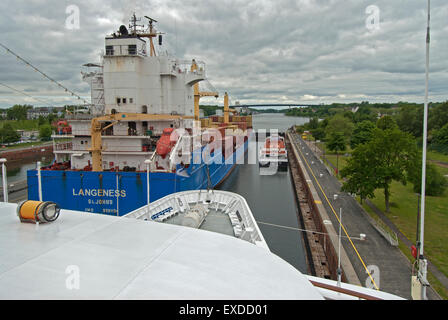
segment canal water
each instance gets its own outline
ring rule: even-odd
[[[36,162],[41,161],[42,166],[50,165],[53,160],[53,156],[50,155],[42,156],[38,156],[20,161],[7,161],[7,173],[8,183],[13,183],[18,181],[27,180],[27,170],[34,169],[36,168]]]
[[[307,273],[306,254],[302,242],[302,233],[298,231],[264,224],[267,223],[290,227],[299,228],[294,191],[290,177],[289,171],[279,171],[274,174],[264,174],[259,168],[258,164],[248,164],[246,160],[244,164],[237,165],[235,169],[225,182],[221,185],[219,189],[235,192],[245,197],[264,237],[271,251],[288,262],[303,273]],[[293,125],[299,125],[308,122],[308,118],[288,117],[282,114],[258,114],[253,116],[253,129],[266,129],[267,133],[271,129],[285,130]]]

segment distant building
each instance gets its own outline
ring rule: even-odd
[[[20,135],[20,140],[22,141],[26,141],[37,140],[37,139],[39,136],[39,131],[30,131],[20,130],[16,130]]]
[[[41,116],[43,117],[47,117],[51,114],[56,112],[58,116],[62,116],[62,113],[64,109],[63,107],[36,107],[27,111],[27,119],[37,119]]]

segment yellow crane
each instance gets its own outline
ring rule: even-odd
[[[160,120],[192,119],[194,118],[190,116],[171,115],[151,114],[125,113],[117,113],[94,118],[91,121],[91,147],[89,150],[92,155],[92,170],[98,172],[103,171],[102,164],[102,132],[107,129],[113,126],[121,121],[137,121]],[[113,122],[108,125],[103,127],[101,122]]]
[[[229,112],[231,112],[235,114],[238,113],[235,109],[233,109],[229,108],[229,100],[227,92],[225,92],[224,99],[224,111],[223,109],[224,117],[224,123],[229,123]]]
[[[200,84],[196,83],[193,88],[194,88],[194,117],[195,121],[199,121],[199,101],[201,97],[210,96],[214,96],[216,99],[219,95],[220,94],[217,92],[199,91],[199,85]],[[191,68],[191,72],[193,72],[198,69],[198,67],[195,60],[193,58]]]

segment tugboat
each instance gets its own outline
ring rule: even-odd
[[[265,142],[262,148],[260,148],[259,155],[259,167],[268,167],[272,164],[277,164],[279,169],[286,170],[288,163],[287,152],[285,144],[284,138],[277,133],[275,133],[265,139]]]

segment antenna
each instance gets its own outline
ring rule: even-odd
[[[420,240],[417,244],[418,252],[418,271],[417,276],[421,286],[421,299],[425,300],[427,299],[426,292],[426,287],[430,285],[427,280],[427,261],[424,256],[424,229],[425,207],[425,194],[426,172],[427,135],[428,102],[429,64],[430,31],[430,0],[428,0],[427,5],[428,14],[427,19],[426,48],[425,84],[424,116],[423,123],[423,139],[422,162],[422,171],[421,194],[421,200],[420,207],[421,205],[420,228]]]
[[[140,25],[136,23],[141,21],[141,18],[137,18],[134,11],[134,13],[129,21],[130,21],[129,27],[132,31],[132,34],[135,35],[137,34],[137,27],[144,27],[144,25]]]

